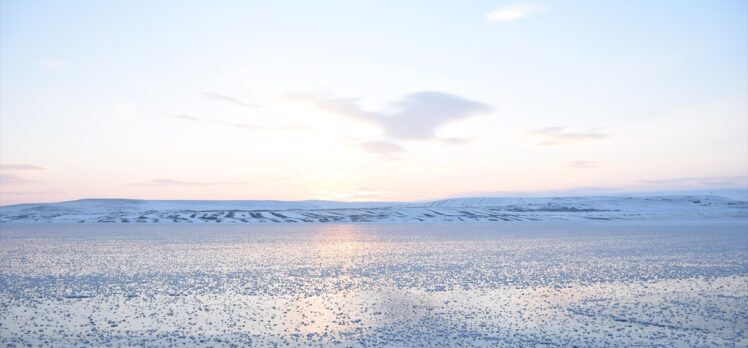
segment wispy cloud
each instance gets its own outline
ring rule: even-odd
[[[36,183],[40,182],[36,180],[27,179],[14,174],[0,173],[0,185],[4,186],[7,185],[23,185]]]
[[[543,139],[539,144],[545,146],[549,146],[575,143],[599,140],[605,139],[609,137],[609,134],[594,131],[582,132],[567,132],[561,127],[550,127],[530,131],[530,133],[539,136]]]
[[[499,22],[506,22],[513,21],[524,18],[532,14],[547,12],[550,10],[550,6],[526,3],[519,3],[497,9],[486,14],[486,18],[488,21]]]
[[[665,185],[681,184],[692,185],[719,186],[744,186],[748,185],[748,177],[744,176],[723,176],[721,177],[687,177],[673,178],[659,179],[639,180],[638,182],[642,184]]]
[[[210,122],[210,121],[185,114],[173,114],[172,116],[179,119],[187,121],[202,122]]]
[[[63,190],[53,190],[51,191],[2,191],[2,195],[25,196],[50,195],[57,194],[63,194],[67,192]]]
[[[137,182],[128,184],[128,186],[143,187],[161,187],[168,186],[172,187],[176,186],[191,187],[208,187],[215,186],[232,185],[245,184],[240,182],[218,181],[188,181],[164,178],[159,179],[154,179],[149,181],[143,182]]]
[[[449,122],[473,116],[492,112],[493,108],[487,104],[444,92],[426,91],[407,95],[398,101],[392,103],[390,112],[374,112],[362,109],[359,105],[357,99],[350,99],[330,98],[305,94],[292,94],[288,96],[292,99],[311,103],[321,109],[353,119],[363,121],[381,128],[387,137],[397,140],[440,140],[435,134],[440,127]]]
[[[172,114],[171,116],[181,120],[199,123],[212,124],[235,128],[250,131],[307,131],[311,128],[299,126],[270,126],[254,125],[235,122],[216,120],[212,120],[201,118],[186,114]]]
[[[260,107],[260,105],[243,101],[237,98],[217,93],[211,92],[201,92],[200,94],[205,97],[211,99],[225,103],[237,106],[252,108]]]
[[[39,171],[44,170],[46,169],[42,167],[37,165],[29,164],[1,164],[0,167],[0,171]]]
[[[0,165],[0,185],[5,186],[24,185],[38,183],[41,181],[34,180],[15,174],[17,172],[33,172],[46,170],[44,168],[38,165],[28,164],[16,163],[14,164],[4,164]]]
[[[601,167],[601,162],[580,160],[581,161],[572,161],[566,162],[561,165],[563,167],[584,169],[597,168]]]

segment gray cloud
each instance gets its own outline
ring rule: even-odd
[[[561,127],[550,127],[546,128],[538,129],[530,131],[530,133],[544,138],[538,145],[550,146],[583,142],[606,139],[610,136],[608,134],[597,132],[567,132]]]
[[[233,182],[219,181],[215,182],[211,181],[187,181],[164,178],[159,179],[155,179],[145,182],[141,182],[131,183],[127,186],[144,187],[154,187],[173,186],[196,187],[205,187],[216,186],[231,185],[244,184],[240,182]]]
[[[217,93],[211,92],[201,92],[200,94],[205,97],[214,100],[233,105],[238,106],[252,108],[256,108],[261,106],[253,103],[249,103],[233,97]]]
[[[358,104],[357,99],[336,99],[304,94],[292,94],[288,96],[292,99],[311,103],[321,109],[353,119],[363,121],[379,127],[384,130],[386,136],[398,140],[438,140],[434,133],[442,126],[451,121],[462,119],[481,114],[489,113],[494,110],[490,105],[443,92],[428,91],[409,94],[391,105],[391,112],[373,112],[362,109]]]
[[[575,168],[587,169],[590,168],[597,168],[601,167],[601,163],[600,162],[592,161],[587,161],[582,160],[578,161],[572,161],[566,162],[561,165],[562,167]]]
[[[4,165],[0,165],[0,171],[37,171],[46,170],[43,167],[31,164],[2,164]]]

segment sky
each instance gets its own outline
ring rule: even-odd
[[[350,201],[404,201],[466,195],[521,192],[612,192],[748,188],[748,2],[743,0],[699,1],[282,1],[68,1],[0,0],[0,204],[62,201],[82,198],[343,200]]]

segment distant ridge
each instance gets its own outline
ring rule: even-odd
[[[454,198],[423,202],[344,202],[317,200],[297,201],[253,200],[146,200],[124,199],[84,199],[57,203],[25,204],[0,207],[0,222],[90,222],[113,223],[315,223],[336,222],[341,223],[390,222],[438,222],[503,221],[590,220],[699,218],[748,218],[748,202],[711,195],[682,195],[676,196],[523,197],[476,197]]]
[[[748,187],[741,188],[730,188],[675,190],[643,191],[630,191],[614,189],[598,188],[583,188],[564,190],[558,190],[538,192],[519,192],[509,191],[487,192],[475,192],[466,194],[447,197],[447,199],[468,197],[479,198],[509,197],[516,198],[521,197],[525,198],[554,197],[643,197],[666,196],[717,196],[737,200],[748,201]]]

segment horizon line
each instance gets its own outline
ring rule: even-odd
[[[172,199],[168,198],[160,199],[129,198],[121,197],[89,197],[58,201],[4,204],[0,203],[0,207],[6,207],[24,205],[58,204],[82,201],[133,201],[156,202],[160,201],[167,202],[277,202],[284,203],[317,202],[349,203],[353,204],[362,203],[370,203],[383,204],[387,203],[398,204],[429,202],[458,199],[503,198],[573,198],[596,197],[646,196],[716,196],[736,200],[748,200],[748,187],[735,187],[733,188],[703,189],[680,189],[647,191],[649,190],[639,190],[608,189],[615,192],[595,192],[591,193],[577,192],[585,188],[563,190],[506,192],[498,191],[493,194],[489,192],[484,193],[448,195],[440,198],[411,200],[347,200],[313,199],[284,200],[280,199]],[[720,192],[725,193],[725,191],[740,191],[745,196],[738,198],[725,196],[713,192]]]

